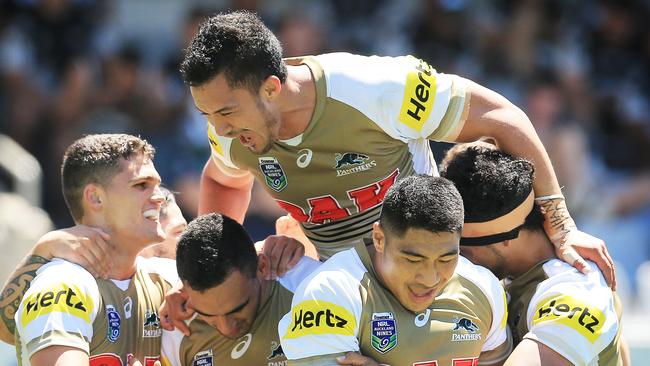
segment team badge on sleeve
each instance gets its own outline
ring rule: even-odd
[[[120,335],[121,319],[119,314],[113,305],[106,305],[106,314],[108,326],[107,333],[107,340],[112,343],[115,343],[118,339]]]
[[[397,345],[397,335],[396,322],[392,313],[390,312],[384,312],[380,313],[373,313],[371,323],[371,344],[374,349],[383,354],[387,353]]]
[[[277,192],[282,191],[287,185],[287,179],[285,174],[278,160],[274,157],[258,157],[260,169],[264,175],[267,186]]]

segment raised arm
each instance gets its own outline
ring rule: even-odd
[[[562,259],[585,273],[589,270],[584,258],[594,261],[603,273],[608,283],[615,287],[614,265],[602,240],[579,231],[569,213],[549,157],[532,124],[525,113],[501,95],[469,80],[465,80],[467,87],[467,95],[465,105],[466,120],[455,141],[462,142],[474,141],[483,137],[491,137],[496,141],[500,149],[513,155],[526,158],[535,164],[535,179],[533,183],[537,202],[545,216],[544,229],[555,246],[557,255]]]
[[[245,171],[237,170],[227,167],[221,163],[217,163],[215,159],[211,158],[207,161],[202,173],[200,187],[199,210],[199,214],[203,214],[213,212],[218,212],[227,215],[242,224],[251,198],[251,191],[254,179],[251,173]]]

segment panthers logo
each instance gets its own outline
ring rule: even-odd
[[[358,153],[353,153],[347,152],[341,155],[337,153],[335,157],[336,163],[335,169],[341,168],[345,166],[363,164],[369,157],[366,155]]]

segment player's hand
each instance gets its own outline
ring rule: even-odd
[[[262,253],[266,255],[269,259],[270,269],[270,279],[275,279],[279,276],[283,275],[294,267],[305,254],[305,249],[303,244],[298,240],[282,235],[271,235],[264,240],[262,248]]]
[[[604,241],[591,235],[576,229],[567,233],[563,240],[565,241],[556,246],[556,254],[559,258],[572,265],[583,273],[589,273],[589,267],[585,260],[593,261],[596,264],[603,274],[607,283],[611,286],[612,290],[616,289],[615,265],[605,245]]]
[[[367,366],[380,366],[377,362],[370,358],[355,352],[349,352],[344,356],[340,356],[336,358],[337,363],[340,365]]]
[[[307,237],[303,231],[301,227],[299,222],[289,214],[277,218],[275,226],[276,230],[276,235],[282,235],[290,237],[298,240],[304,245],[305,249],[305,255],[318,260],[319,258],[317,251],[314,245]]]
[[[572,265],[583,273],[589,273],[589,267],[584,259],[593,261],[603,273],[606,281],[612,289],[616,290],[615,266],[603,241],[579,230],[568,211],[564,197],[560,195],[539,197],[535,199],[544,218],[544,230],[555,247],[556,254],[559,258]]]
[[[52,231],[41,237],[34,248],[33,253],[49,259],[56,257],[64,259],[82,266],[96,278],[108,278],[112,266],[113,248],[109,243],[111,237],[101,229],[83,225],[77,225],[70,228]]]
[[[143,364],[136,358],[132,355],[129,354],[127,357],[127,365],[130,366],[143,366]],[[153,364],[153,366],[161,366],[161,362],[159,361],[155,361]]]
[[[190,333],[189,328],[185,322],[188,319],[194,314],[194,310],[192,308],[187,293],[183,289],[182,285],[175,286],[167,293],[159,311],[161,322],[161,327],[166,330],[173,331],[175,327],[185,335],[189,337]]]

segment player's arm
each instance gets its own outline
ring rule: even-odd
[[[29,288],[32,281],[36,275],[36,270],[51,260],[33,253],[32,250],[17,267],[4,285],[0,294],[0,339],[5,342],[12,345],[14,344],[14,335],[16,331],[16,325],[14,317],[24,295]]]
[[[279,321],[278,330],[282,347],[290,365],[338,365],[337,358],[344,356],[349,352],[359,352],[359,346],[358,337],[362,303],[358,288],[359,282],[351,277],[347,272],[332,270],[328,270],[316,274],[304,280],[294,294],[291,310]]]
[[[557,352],[545,345],[531,339],[525,339],[520,342],[506,361],[504,365],[507,366],[552,366],[564,366],[562,365],[570,366],[574,364],[572,363]]]
[[[206,163],[201,176],[200,186],[199,207],[199,214],[203,214],[213,212],[218,212],[227,215],[242,224],[251,198],[251,191],[254,179],[252,174],[246,171],[234,169],[227,166],[217,159],[211,157]]]
[[[565,261],[584,272],[588,271],[588,266],[583,258],[594,261],[602,271],[608,283],[615,287],[614,265],[602,240],[579,231],[569,213],[549,157],[531,122],[524,112],[498,93],[466,79],[461,79],[466,85],[465,105],[463,114],[466,118],[455,141],[464,142],[474,141],[484,137],[491,137],[496,141],[500,149],[515,156],[523,157],[531,161],[535,167],[535,175],[533,184],[536,196],[536,201],[542,209],[546,220],[544,226],[546,233],[555,245],[558,256]],[[462,117],[458,124],[463,124]]]
[[[77,348],[65,346],[50,346],[37,352],[31,357],[30,362],[32,366],[79,366],[83,365],[85,366],[89,365],[89,357],[86,352]]]
[[[109,271],[111,258],[107,242],[110,238],[107,234],[98,229],[80,225],[71,228],[53,231],[43,235],[25,258],[8,278],[0,293],[0,340],[10,344],[14,344],[15,324],[14,316],[23,297],[35,276],[38,269],[55,257],[59,257],[80,265],[87,269],[95,277],[105,276]]]

